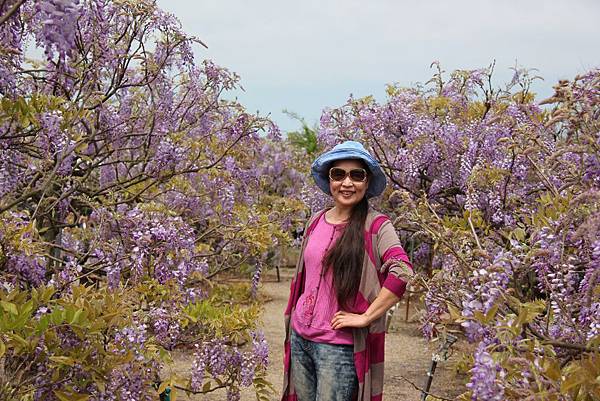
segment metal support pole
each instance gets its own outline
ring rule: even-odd
[[[406,292],[406,298],[405,317],[405,321],[408,321],[409,313],[410,300],[411,298],[410,287],[411,286],[407,285]]]
[[[429,369],[427,373],[427,377],[426,382],[424,387],[424,391],[422,391],[421,401],[425,401],[429,392],[429,388],[430,389],[437,364],[437,360],[434,358],[432,358],[431,364]]]
[[[410,304],[411,295],[409,285],[407,285],[406,294],[406,298],[405,317],[405,321],[408,321]],[[409,247],[410,245],[409,252],[409,259],[411,263],[414,263],[413,259],[414,253],[414,235],[410,237]]]
[[[440,346],[439,351],[433,354],[430,367],[427,373],[427,376],[424,388],[422,391],[421,401],[425,401],[429,393],[433,378],[436,368],[438,362],[444,360],[448,360],[448,351],[453,344],[457,341],[457,337],[450,334],[446,334],[445,342]]]

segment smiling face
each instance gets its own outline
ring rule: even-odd
[[[368,185],[368,177],[364,182],[352,181],[348,173],[342,181],[329,180],[329,187],[334,201],[337,207],[343,209],[351,208],[360,202],[365,195]],[[330,168],[335,167],[340,168],[348,172],[354,169],[367,169],[359,160],[351,159],[346,160],[340,160],[333,163]]]

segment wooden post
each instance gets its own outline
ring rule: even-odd
[[[283,244],[280,244],[279,247],[279,255],[277,259],[276,268],[277,282],[279,282],[281,281],[280,274],[280,265],[282,264],[283,256]]]

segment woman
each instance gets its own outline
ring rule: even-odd
[[[285,370],[283,401],[316,401],[373,401],[382,400],[385,312],[398,302],[405,290],[407,276],[413,271],[408,258],[401,246],[393,226],[386,216],[369,208],[368,198],[380,195],[386,187],[386,178],[378,163],[359,142],[345,141],[316,159],[311,170],[317,186],[332,198],[334,206],[316,213],[308,221],[286,311]]]

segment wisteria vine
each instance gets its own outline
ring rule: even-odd
[[[235,400],[242,386],[263,390],[262,377],[268,363],[266,341],[256,329],[259,312],[256,293],[272,244],[290,242],[289,231],[304,204],[294,196],[306,179],[291,165],[298,150],[287,148],[276,126],[265,117],[247,112],[239,102],[226,100],[223,94],[239,87],[240,76],[208,60],[196,61],[193,48],[205,46],[200,39],[186,35],[176,17],[159,9],[154,1],[70,0],[8,1],[0,5],[0,299],[0,361],[4,374],[0,375],[0,398],[7,400],[131,400],[156,399],[158,389],[171,388],[173,392],[204,392],[222,387]],[[170,352],[179,347],[205,349],[217,341],[226,356],[218,366],[203,362],[200,350],[188,378],[169,376]],[[247,294],[233,308],[214,279],[228,273],[244,274],[251,268],[254,272]]]

